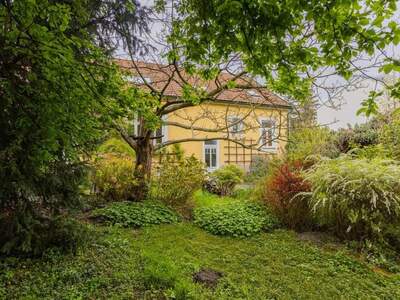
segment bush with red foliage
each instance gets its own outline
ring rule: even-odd
[[[310,229],[312,225],[310,209],[306,197],[299,193],[309,192],[311,188],[310,184],[302,178],[301,171],[305,166],[299,161],[287,162],[280,165],[268,176],[266,181],[265,202],[277,216],[283,224],[292,229],[298,230],[300,231]]]

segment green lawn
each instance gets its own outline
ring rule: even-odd
[[[194,197],[195,206],[198,207],[208,207],[222,205],[226,205],[231,203],[241,201],[232,197],[219,197],[219,196],[203,192],[204,191],[198,191],[194,193]]]
[[[0,268],[0,298],[5,299],[174,299],[348,299],[400,299],[400,274],[396,275],[373,271],[372,267],[358,261],[342,251],[324,250],[312,245],[298,240],[295,233],[282,230],[262,234],[249,238],[229,238],[213,236],[189,223],[181,223],[172,225],[160,225],[137,230],[109,227],[91,226],[98,236],[92,244],[75,256],[58,254],[49,252],[43,259],[3,259]],[[192,273],[203,267],[210,268],[223,272],[223,276],[214,291],[192,282]],[[209,195],[201,196],[196,201],[208,205]]]

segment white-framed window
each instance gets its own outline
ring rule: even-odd
[[[153,137],[157,137],[158,138],[154,139],[154,144],[159,144],[168,140],[168,126],[163,124],[153,132]],[[133,119],[133,126],[132,131],[133,135],[137,137],[139,136],[140,126],[140,121],[138,115],[135,115]],[[163,116],[162,117],[162,122],[166,121],[167,120],[167,116],[165,115]]]
[[[243,132],[244,127],[243,118],[239,116],[229,116],[228,119],[229,133],[235,135],[241,135]]]
[[[150,77],[143,77],[136,75],[125,75],[124,78],[125,81],[136,84],[140,84],[151,83],[152,81]]]
[[[206,165],[208,171],[212,171],[218,168],[218,142],[219,141],[215,140],[204,141],[204,161]]]
[[[275,151],[277,148],[277,142],[278,130],[276,122],[276,120],[271,118],[262,118],[259,120],[260,126],[260,145],[263,150],[268,150]]]
[[[138,136],[139,134],[139,125],[140,127],[139,116],[136,114],[135,113],[133,120],[133,130],[132,128],[133,134],[134,136]]]
[[[168,139],[168,129],[167,125],[162,124],[160,127],[155,130],[154,135],[156,137],[155,142],[156,144],[160,144],[167,141]],[[163,115],[162,118],[162,122],[166,121],[167,119],[167,115]]]
[[[251,96],[256,97],[260,97],[260,94],[255,90],[247,90],[247,93]]]

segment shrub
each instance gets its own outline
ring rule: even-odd
[[[356,240],[367,239],[375,240],[381,237],[381,232],[388,223],[396,222],[400,214],[400,167],[393,161],[376,158],[371,160],[365,159],[353,159],[348,156],[343,156],[337,159],[323,161],[307,172],[306,178],[312,185],[310,204],[319,224],[328,226],[333,229],[336,234],[343,238],[356,239]]]
[[[346,153],[354,148],[362,148],[362,147],[375,145],[379,143],[379,131],[380,123],[376,120],[369,121],[370,122],[345,129],[342,129],[336,132],[333,143],[337,148],[340,153]]]
[[[312,225],[309,206],[306,197],[300,193],[310,191],[310,186],[304,179],[301,173],[303,166],[301,162],[293,162],[291,163],[284,163],[275,169],[275,170],[271,175],[266,178],[266,183],[265,188],[264,199],[267,205],[283,224],[292,229],[301,230],[309,229]]]
[[[279,222],[271,215],[269,215],[259,204],[247,202],[249,203],[234,203],[227,205],[200,208],[195,210],[195,224],[209,232],[216,235],[226,235],[238,237],[249,236],[258,233],[263,229],[269,230],[275,228]]]
[[[399,252],[395,248],[391,246],[386,243],[377,243],[366,240],[364,241],[354,241],[347,243],[350,248],[353,247],[357,251],[361,253],[365,258],[367,262],[374,265],[393,273],[397,273],[400,272],[400,256]]]
[[[0,195],[0,252],[19,254],[23,253],[28,254],[39,254],[45,249],[53,244],[49,236],[54,229],[53,227],[62,213],[66,213],[72,208],[78,208],[81,203],[79,194],[81,185],[85,176],[85,166],[80,163],[75,163],[72,161],[54,161],[51,165],[43,166],[40,174],[33,172],[30,179],[18,180],[6,185],[8,179],[5,179],[7,171],[0,176],[2,180]]]
[[[217,195],[221,195],[221,192],[217,184],[216,178],[215,178],[211,176],[207,176],[203,184],[203,190],[209,193]]]
[[[268,172],[270,165],[270,158],[268,158],[264,156],[260,156],[254,155],[251,159],[251,163],[249,172],[245,178],[245,181],[249,182],[253,182],[261,178],[265,177],[268,173]]]
[[[103,143],[99,146],[98,151],[101,154],[113,154],[116,156],[126,157],[130,158],[134,158],[135,156],[135,151],[124,141],[120,138],[110,138]]]
[[[239,200],[248,200],[253,199],[255,198],[253,193],[254,193],[253,189],[247,188],[238,188],[232,193],[232,197]]]
[[[202,163],[193,157],[189,157],[176,162],[164,161],[157,169],[152,179],[150,194],[151,198],[160,201],[173,208],[180,209],[184,207],[188,204],[188,200],[192,197],[193,193],[201,187],[204,181],[205,171]]]
[[[134,162],[130,158],[112,155],[107,155],[99,159],[95,164],[95,168],[92,179],[96,193],[102,198],[109,201],[120,201],[129,199],[133,193],[136,184],[136,180],[133,174]]]
[[[372,120],[364,124],[358,125],[356,124],[353,129],[354,134],[353,139],[353,143],[362,147],[364,146],[375,145],[379,143],[379,127],[381,126],[377,120],[373,119]]]
[[[400,111],[398,111],[392,115],[392,119],[390,123],[384,125],[381,130],[380,135],[380,141],[385,147],[388,153],[393,159],[400,160]]]
[[[315,128],[305,128],[297,129],[290,135],[289,140],[286,147],[287,149],[287,157],[289,161],[305,161],[311,157],[315,156],[319,156],[334,157],[338,155],[338,152],[336,148],[332,143],[333,139],[333,134],[328,128],[320,127]]]
[[[168,224],[177,222],[179,219],[176,213],[159,203],[146,201],[147,202],[115,202],[104,208],[97,209],[92,212],[91,218],[115,225],[126,227],[139,227],[157,224]]]
[[[182,162],[184,159],[184,151],[181,146],[180,144],[174,144],[170,146],[163,148],[159,150],[154,154],[154,158],[160,162],[161,163],[166,162],[164,161],[173,162]]]
[[[224,196],[232,194],[236,185],[242,181],[244,174],[243,170],[235,165],[226,165],[211,173],[205,185],[205,189],[210,192],[213,193]]]
[[[51,222],[49,230],[45,233],[48,239],[49,243],[48,247],[54,247],[68,253],[76,253],[80,249],[84,247],[88,242],[93,240],[95,232],[92,230],[90,230],[88,226],[70,217],[65,219],[65,216],[61,216]]]
[[[389,158],[391,157],[389,152],[386,147],[385,148],[382,144],[378,144],[376,145],[372,145],[359,148],[355,148],[349,151],[348,154],[352,156],[354,158],[371,159],[378,158]]]
[[[386,243],[400,256],[400,221],[397,221],[399,222],[388,224],[386,224],[382,231],[383,238]]]
[[[69,217],[64,216],[60,216],[53,218],[42,218],[36,217],[28,218],[25,215],[25,223],[21,227],[17,220],[20,218],[13,216],[8,218],[2,215],[1,220],[0,236],[1,252],[9,254],[27,254],[38,255],[43,254],[45,250],[52,248],[56,248],[64,252],[71,253],[76,253],[76,251],[84,246],[91,236],[89,229],[83,224]]]

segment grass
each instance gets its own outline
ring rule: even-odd
[[[375,273],[367,266],[340,252],[334,253],[325,252],[315,247],[298,241],[293,234],[285,231],[277,231],[271,234],[264,234],[248,239],[223,238],[212,236],[188,224],[181,224],[148,230],[143,233],[146,237],[143,246],[148,256],[157,256],[159,261],[174,262],[177,272],[175,285],[185,286],[190,280],[192,272],[202,267],[212,268],[221,272],[225,275],[214,292],[196,287],[192,290],[197,299],[309,299],[340,298],[344,295],[348,298],[400,298],[400,276],[386,276]]]
[[[283,230],[259,234],[250,238],[233,238],[213,236],[189,223],[158,225],[137,230],[114,227],[90,226],[98,235],[94,242],[76,255],[64,255],[50,251],[39,259],[26,259],[6,258],[0,260],[0,299],[259,299],[400,299],[400,274],[388,274],[376,271],[370,266],[350,256],[342,250],[324,250],[310,244],[297,240],[295,233]],[[193,273],[203,267],[214,269],[224,274],[214,291],[192,281]],[[215,199],[212,195],[198,193],[195,200],[198,205],[219,205],[243,200],[231,198]]]
[[[195,206],[199,208],[204,207],[210,207],[227,205],[243,201],[247,201],[251,200],[251,197],[247,191],[245,190],[239,189],[241,190],[237,190],[235,194],[231,197],[220,197],[216,195],[200,190],[196,191],[193,198],[194,200]]]

